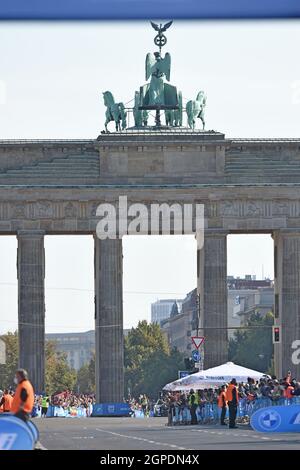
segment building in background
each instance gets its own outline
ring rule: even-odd
[[[243,278],[235,278],[232,276],[228,276],[228,327],[231,328],[238,327],[246,325],[249,318],[253,313],[258,312],[263,316],[268,312],[273,311],[274,305],[274,292],[273,281],[269,279],[257,280],[255,276],[247,275]],[[232,338],[234,334],[235,329],[228,329],[228,339]]]
[[[78,370],[84,365],[89,363],[94,354],[95,350],[95,330],[88,330],[90,331],[75,333],[52,333],[46,334],[46,340],[55,342],[57,351],[64,353],[66,353],[68,363],[71,368]],[[127,336],[129,329],[124,329],[124,336]]]
[[[171,314],[170,317],[162,321],[161,327],[167,338],[169,344],[171,348],[177,348],[180,352],[185,353],[190,355],[191,347],[192,349],[191,336],[196,335],[197,321],[197,290],[195,289],[186,295],[186,296],[181,302],[181,311],[174,315]]]
[[[174,308],[174,304],[176,304],[178,309],[178,313],[179,311],[180,313],[182,300],[172,299],[161,299],[163,300],[158,300],[155,302],[151,304],[151,323],[156,323],[161,324],[162,321],[170,317],[172,309]]]
[[[269,287],[273,286],[273,282],[269,279],[257,280],[255,275],[245,275],[245,278],[230,276],[227,277],[227,281],[228,289],[232,289],[241,290],[239,289],[251,290],[260,288]]]
[[[246,275],[245,278],[236,278],[232,276],[228,276],[228,306],[227,310],[228,320],[228,340],[233,336],[236,328],[246,325],[251,314],[257,312],[263,316],[274,309],[274,292],[273,281],[267,279],[261,280],[257,280],[255,276],[250,275]],[[182,302],[181,311],[176,315],[171,315],[166,319],[161,322],[161,327],[167,338],[171,348],[175,347],[181,352],[189,356],[192,348],[191,336],[197,335],[197,311],[198,307],[197,298],[197,290],[195,289],[188,293],[186,297]]]
[[[52,333],[46,334],[46,340],[54,341],[56,344],[57,351],[61,352],[66,353],[69,366],[75,370],[79,370],[85,364],[89,363],[95,351],[95,330],[90,330],[86,332],[72,333]]]

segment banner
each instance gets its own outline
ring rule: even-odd
[[[80,407],[72,407],[64,408],[61,406],[56,406],[50,405],[48,408],[46,417],[87,417],[87,412],[86,408]]]
[[[300,405],[291,405],[287,406],[273,406],[265,408],[260,409],[252,415],[250,423],[252,427],[255,431],[271,433],[272,432],[300,432]]]
[[[300,16],[300,7],[299,0],[209,0],[203,1],[195,0],[71,0],[0,0],[0,19],[128,19],[149,19],[162,18],[173,19],[180,18],[184,19],[239,18],[291,18]]]
[[[97,404],[93,405],[93,408],[92,417],[99,416],[130,416],[131,412],[131,410],[130,406],[126,403],[105,403],[103,404]]]

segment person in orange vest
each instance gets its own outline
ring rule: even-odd
[[[234,378],[233,378],[230,383],[227,389],[226,394],[226,399],[228,403],[229,413],[229,428],[233,429],[237,428],[236,423],[237,409],[239,398],[236,379]]]
[[[13,400],[11,408],[12,413],[17,417],[21,419],[26,422],[28,421],[33,408],[34,402],[34,391],[32,386],[28,378],[27,372],[23,369],[18,369],[16,372],[14,381],[17,385],[16,391]]]
[[[220,392],[218,396],[218,406],[221,410],[220,423],[222,425],[226,425],[225,420],[226,413],[227,409],[226,394],[226,386],[224,385],[221,386]]]
[[[287,399],[289,399],[293,398],[294,394],[294,387],[290,384],[292,383],[286,382],[284,393],[284,397]]]
[[[0,408],[2,405],[3,409],[3,412],[10,412],[11,410],[11,409],[13,398],[9,392],[7,388],[6,390],[5,388],[4,393],[0,402]]]

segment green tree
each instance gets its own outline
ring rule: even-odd
[[[70,368],[67,362],[66,355],[57,351],[55,343],[56,342],[46,341],[45,352],[46,357],[45,370],[45,391],[49,394],[58,391],[62,391],[68,389],[73,389],[76,381],[76,372]],[[9,332],[1,337],[5,341],[6,347],[6,364],[0,366],[0,388],[10,387],[13,386],[13,381],[16,369],[18,368],[18,332]]]
[[[94,355],[91,359],[89,364],[84,365],[78,370],[77,375],[76,390],[78,390],[80,394],[81,393],[95,393],[95,357]]]
[[[274,322],[274,317],[272,312],[268,313],[264,316],[262,316],[256,312],[250,316],[250,317],[246,326],[253,327],[242,331],[236,331],[234,334],[234,338],[229,341],[229,360],[230,360],[240,365],[266,373],[272,372],[273,357],[272,326]]]
[[[170,350],[167,340],[158,324],[148,324],[147,321],[140,321],[137,328],[133,328],[125,339],[125,395],[129,389],[131,394],[136,396],[143,392],[154,398],[166,383],[176,379],[178,370],[183,368],[183,355],[176,350]]]
[[[16,331],[14,332],[9,332],[1,336],[1,339],[5,342],[6,350],[6,364],[0,364],[0,389],[1,389],[13,386],[13,381],[16,369],[18,368],[18,335]]]
[[[46,358],[45,377],[45,387],[47,394],[51,394],[55,392],[59,392],[63,391],[67,389],[74,390],[75,385],[76,381],[76,371],[70,368],[67,361],[67,357],[65,353],[60,352],[56,350],[56,345],[54,341],[47,341],[45,351]]]

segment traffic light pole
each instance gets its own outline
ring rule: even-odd
[[[200,294],[197,294],[197,329],[196,327],[197,336],[199,336],[199,331],[200,315],[201,310],[200,299]]]

